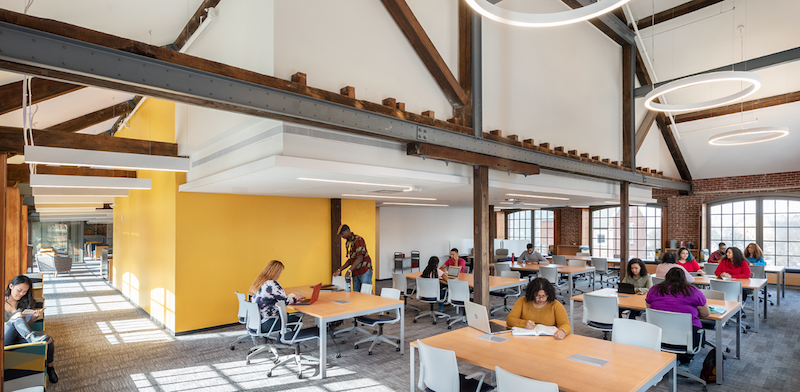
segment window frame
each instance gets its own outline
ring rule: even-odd
[[[663,222],[664,216],[661,210],[664,207],[660,204],[648,204],[644,205],[629,205],[629,209],[642,207],[658,209],[660,221],[654,226],[649,228],[655,229],[659,234],[655,240],[656,247],[653,250],[655,259],[655,251],[661,249],[663,252],[663,235],[664,237]],[[594,213],[602,210],[621,209],[621,205],[609,205],[607,206],[598,206],[590,208],[589,225],[590,239],[589,243],[590,253],[594,256],[595,249],[594,248],[595,236]],[[612,246],[607,246],[603,249],[614,249],[620,253],[620,239],[621,228],[617,226],[617,232],[615,236],[611,236],[610,233],[605,236],[604,242],[608,244],[614,243]],[[628,227],[629,254],[633,249],[631,242],[642,239],[631,234],[632,227]],[[645,255],[649,251],[646,244],[644,249]],[[651,215],[644,215],[645,221]],[[649,229],[645,222],[644,230]],[[629,224],[631,221],[631,216],[629,211]],[[616,253],[612,252],[610,258]],[[644,240],[647,241],[646,234]],[[604,218],[608,220],[613,218]],[[636,229],[639,229],[638,224]]]

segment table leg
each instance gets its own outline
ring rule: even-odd
[[[592,287],[593,291],[596,290],[596,278],[597,274],[596,269],[592,274]],[[602,289],[602,285],[601,283],[601,287]]]
[[[756,299],[756,303],[754,305],[754,316],[755,322],[754,320],[755,326],[755,332],[757,333],[759,332],[760,318],[759,306]],[[759,298],[758,297],[758,295],[754,295],[754,298]],[[744,307],[744,301],[741,306]]]
[[[671,373],[672,373],[671,382],[672,392],[677,392],[677,358],[672,364],[672,368]]]
[[[405,306],[401,305],[400,305],[398,309],[399,309],[401,327],[400,338],[400,351],[401,355],[404,354],[404,331],[405,327],[404,316],[405,311],[404,313]]]
[[[736,359],[740,359],[741,358],[740,354],[741,340],[741,328],[737,328],[736,341]],[[737,324],[741,325],[741,319],[742,311],[740,308],[740,310],[737,314]]]
[[[573,318],[574,310],[574,300],[572,299],[570,299],[570,308],[569,313],[570,325],[575,325],[574,322]]]
[[[327,321],[324,319],[320,319],[319,327],[320,329],[320,342],[319,340],[320,348],[320,356],[319,360],[320,370],[320,375],[321,379],[326,379],[326,370],[327,348]]]
[[[718,320],[715,324],[716,362],[717,366],[717,373],[716,384],[722,384],[724,379],[723,352],[724,348],[724,344],[722,338],[722,332],[723,322]],[[740,325],[737,325],[737,329],[741,331]]]
[[[415,348],[411,345],[409,349],[410,355],[410,392],[414,392],[415,390]]]
[[[785,285],[786,287],[785,280],[785,269],[784,269],[781,274],[782,276],[781,280],[782,288],[782,295],[785,299]],[[778,302],[779,304],[781,303],[779,302]],[[779,299],[778,301],[780,301]]]
[[[573,274],[569,272],[568,276],[569,294],[570,299],[574,294],[573,293]]]
[[[764,290],[763,296],[764,294],[764,316],[765,322],[767,319],[767,315],[768,309],[767,305],[768,299],[768,284],[765,284],[764,288],[763,292]]]

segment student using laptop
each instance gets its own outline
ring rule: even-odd
[[[462,258],[460,258],[458,254],[459,252],[457,248],[452,248],[450,252],[450,257],[444,264],[441,268],[443,272],[447,272],[449,267],[457,266],[461,268],[461,273],[467,273],[466,266],[466,261]]]
[[[534,250],[534,244],[528,243],[526,247],[526,251],[523,251],[519,258],[519,263],[530,263],[549,264],[549,262],[538,252]]]
[[[280,261],[272,260],[267,264],[263,270],[255,280],[248,291],[249,295],[253,296],[252,301],[258,305],[263,322],[261,327],[264,332],[270,330],[274,324],[275,329],[280,328],[280,317],[274,317],[279,315],[279,309],[277,305],[280,300],[287,305],[291,305],[302,301],[304,297],[291,294],[287,296],[280,284],[277,281],[285,267]],[[296,322],[300,318],[296,315],[290,314],[288,320],[290,322]]]
[[[628,263],[626,276],[620,281],[623,283],[632,284],[637,294],[646,294],[653,285],[651,277],[647,270],[644,262],[639,258],[633,258]]]
[[[536,278],[528,284],[525,296],[518,300],[507,317],[506,322],[508,327],[518,327],[532,329],[538,324],[542,324],[548,326],[555,326],[559,329],[554,335],[555,340],[563,340],[571,331],[571,327],[567,313],[564,307],[560,302],[556,301],[556,296],[555,289],[549,281],[543,278]]]

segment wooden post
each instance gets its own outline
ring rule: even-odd
[[[490,204],[488,208],[489,220],[489,253],[493,260],[494,253],[495,255],[494,241],[497,237],[497,215],[494,210],[494,206]]]
[[[635,44],[622,45],[622,133],[622,162],[623,166],[632,170],[636,165],[636,149],[634,145],[636,129],[635,118],[635,101],[634,97],[636,61],[636,56],[637,50]]]
[[[22,204],[22,200],[24,200],[24,196],[20,196],[20,203],[21,207],[20,216],[20,245],[19,249],[20,255],[20,263],[21,273],[28,273],[28,206]]]
[[[6,208],[5,215],[6,227],[4,239],[5,239],[5,264],[4,262],[5,275],[12,278],[22,273],[20,255],[20,195],[19,188],[13,187],[6,187],[6,195],[5,202]]]
[[[331,274],[339,268],[341,267],[342,263],[341,239],[339,236],[338,229],[341,224],[341,199],[331,199]]]
[[[473,199],[474,225],[474,260],[473,264],[474,282],[474,302],[483,305],[488,306],[490,301],[489,292],[489,265],[491,258],[489,253],[490,247],[489,241],[490,235],[488,181],[488,166],[474,166],[473,173],[473,184],[474,188]]]
[[[627,266],[629,258],[629,182],[624,181],[620,183],[620,266],[620,279],[624,278],[627,270]]]
[[[453,113],[454,117],[461,119],[461,125],[472,127],[472,82],[471,78],[472,72],[472,64],[471,60],[472,54],[472,42],[471,38],[472,32],[472,8],[464,1],[458,1],[459,60],[458,77],[460,85],[467,96],[467,101],[463,107],[455,108]]]
[[[5,239],[5,219],[0,219],[0,266],[5,266],[5,242],[2,240]],[[7,181],[7,155],[4,153],[0,155],[0,184],[6,185]],[[3,201],[0,205],[0,217],[5,217],[5,210],[6,186],[0,186],[2,194],[0,198]],[[6,280],[4,268],[0,268],[0,280],[5,286]],[[0,374],[0,392],[3,392],[4,374]],[[0,368],[4,368],[4,356],[0,354]],[[4,334],[0,337],[0,341],[2,341]],[[4,325],[3,328],[3,334],[4,332]]]

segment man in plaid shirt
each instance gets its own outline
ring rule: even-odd
[[[348,260],[338,269],[334,272],[333,276],[339,276],[342,270],[351,267],[350,272],[352,276],[352,290],[360,293],[362,284],[372,284],[372,277],[373,273],[371,259],[368,254],[365,241],[362,237],[355,234],[351,231],[348,225],[344,224],[339,227],[339,236],[347,240],[346,245]]]

